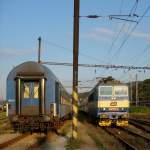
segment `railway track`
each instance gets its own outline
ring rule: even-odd
[[[26,137],[30,135],[31,134],[24,134],[20,135],[16,137],[4,142],[0,144],[0,149],[3,149],[8,147],[12,145]]]
[[[120,136],[114,132],[115,131],[111,129],[113,128],[104,128],[104,130],[108,133],[113,136],[123,144],[126,149],[127,150],[138,150],[135,146],[130,144],[130,143],[125,140]]]
[[[129,133],[130,134],[134,136],[139,137],[143,139],[148,143],[150,143],[150,138],[147,137],[136,132],[126,127],[117,127],[120,129],[124,131]]]
[[[31,145],[27,148],[24,150],[34,150],[39,148],[39,146],[40,146],[47,141],[48,136],[49,132],[46,136],[42,137],[37,141]]]
[[[142,124],[150,127],[150,121],[146,120],[136,119],[130,119],[130,120],[140,123],[138,124]]]
[[[29,150],[34,150],[39,148],[39,146],[40,146],[46,142],[51,138],[52,138],[53,133],[52,135],[51,132],[47,132],[49,133],[47,135],[41,134],[35,134],[33,135],[29,133],[23,134],[13,138],[0,144],[0,149],[4,149],[10,147],[14,147],[11,149],[15,149],[13,148],[17,147],[18,144],[23,144],[23,145],[22,149]],[[33,142],[29,142],[29,143],[28,142],[26,138],[25,140],[26,136],[31,141]],[[25,144],[27,143],[29,144],[27,145]]]
[[[135,119],[131,119],[130,118],[129,123],[142,130],[148,133],[150,133],[150,126],[146,125],[141,122],[140,123]],[[147,123],[146,122],[146,124],[147,124]]]

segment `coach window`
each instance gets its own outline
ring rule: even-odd
[[[55,98],[56,106],[56,110],[57,114],[59,114],[59,110],[61,97],[61,88],[59,82],[55,82]]]
[[[33,98],[34,99],[38,99],[39,97],[39,83],[37,82],[24,82],[23,87],[23,98],[26,99]]]

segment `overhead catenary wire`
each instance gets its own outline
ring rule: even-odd
[[[79,64],[79,67],[89,67],[87,68],[91,67],[92,69],[92,67],[96,68],[96,67],[100,68],[113,69],[115,68],[120,69],[135,70],[150,70],[150,67],[146,66],[141,67],[143,66],[133,66],[119,65],[110,65],[96,64]],[[71,66],[71,68],[73,64],[72,63],[68,63],[56,62],[42,62],[40,63],[48,65],[61,66]]]
[[[131,11],[129,15],[113,15],[104,16],[98,15],[100,16],[96,15],[92,15],[84,16],[78,16],[80,17],[95,18],[104,17],[108,17],[110,19],[114,19],[112,18],[117,19],[121,19],[123,18],[118,18],[120,16],[121,17],[126,16],[131,17],[136,17],[134,15],[132,16],[131,13],[135,8],[136,7],[135,4]],[[105,63],[110,64],[110,63],[103,60],[101,60],[92,56],[85,54],[81,52],[79,52],[80,55],[87,58],[93,59],[95,62],[95,60],[101,62]],[[69,52],[72,52],[72,49],[70,48],[67,48],[61,45],[57,44],[56,43],[44,40],[45,42],[50,44],[51,45],[56,46],[54,47],[58,47],[62,49],[69,50],[70,49],[71,51]],[[133,20],[129,20],[129,21],[133,21],[134,22]],[[127,18],[126,22],[128,20]],[[117,17],[115,16],[119,16]]]
[[[121,27],[119,31],[115,37],[114,38],[109,49],[108,50],[106,55],[105,58],[110,55],[114,46],[116,42],[119,38],[119,37],[124,29],[126,25],[126,20]],[[123,15],[125,14],[115,15],[111,15],[115,17],[121,16],[124,17],[128,17],[125,19],[128,19],[130,17],[137,17],[137,15],[134,15],[136,11],[138,3],[138,2],[139,1],[135,0],[135,2],[129,13],[130,14]],[[111,58],[109,62],[108,64],[111,64]],[[130,27],[129,25],[127,31],[127,33]],[[103,73],[104,74],[106,71]]]
[[[124,28],[125,28],[126,22],[124,22],[121,28],[117,34],[114,38],[112,42],[110,47],[107,52],[107,55],[111,54],[112,48],[113,48],[115,43],[118,39]],[[119,15],[121,16],[128,17],[125,19],[127,19],[132,16],[133,10],[135,14],[135,12],[137,7],[137,5],[138,4],[136,0],[128,15]],[[113,15],[111,16],[118,17],[118,15],[117,15]]]
[[[112,59],[116,56],[119,55],[119,54],[121,50],[121,49],[129,38],[130,36],[136,28],[138,25],[142,20],[145,15],[149,10],[150,9],[150,5],[149,5],[146,10],[145,10],[143,14],[138,21],[138,22],[130,31],[127,35],[126,38],[125,38],[116,52],[113,56]]]
[[[57,44],[53,42],[47,40],[43,40],[44,42],[52,46],[63,49],[68,52],[72,54],[72,49],[61,45],[59,44]],[[81,52],[81,49],[79,52],[79,55],[85,57],[85,58],[89,58],[98,62],[109,63],[105,61],[97,58],[90,55],[84,54],[86,53]]]
[[[146,45],[144,49],[142,51],[141,50],[139,54],[134,56],[129,59],[130,60],[133,62],[133,65],[136,61],[137,63],[137,59],[139,63],[139,61],[150,48],[150,44],[149,44],[147,45]],[[145,62],[145,61],[144,60],[144,62]]]

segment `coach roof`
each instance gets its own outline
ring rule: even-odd
[[[27,61],[29,62],[25,62],[17,66],[11,70],[9,74],[7,79],[10,80],[8,79],[13,79],[17,77],[18,76],[44,76],[46,78],[53,78],[57,80],[58,80],[49,68],[39,63],[31,61]]]

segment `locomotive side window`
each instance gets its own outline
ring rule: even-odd
[[[99,89],[99,95],[102,96],[112,96],[112,86],[100,86]]]

